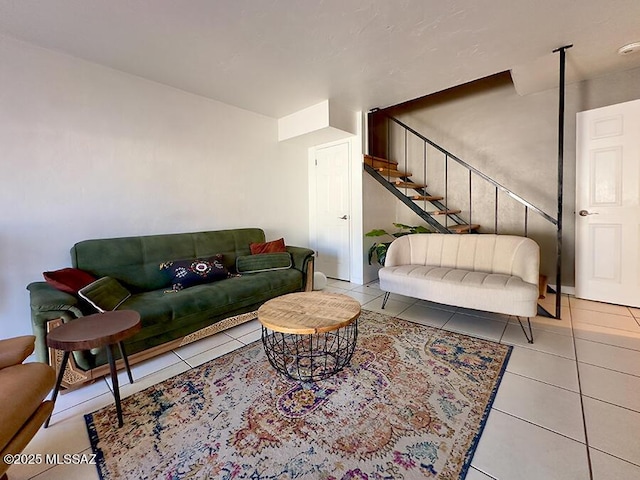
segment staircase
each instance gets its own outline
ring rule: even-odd
[[[498,217],[499,203],[499,193],[520,205],[524,210],[523,235],[528,237],[528,223],[530,212],[535,213],[554,226],[558,227],[558,221],[534,205],[438,145],[399,120],[379,111],[370,113],[383,114],[387,124],[387,151],[390,143],[389,124],[401,127],[404,138],[404,169],[400,169],[396,160],[370,155],[364,155],[364,169],[376,180],[437,232],[451,234],[486,233],[499,233]],[[419,170],[423,172],[423,178],[427,179],[427,147],[435,151],[444,163],[442,169],[444,177],[443,185],[438,185],[443,195],[434,195],[427,190],[428,186],[423,182],[412,182],[412,173],[408,171],[408,142],[409,136],[415,141],[422,143],[423,156]],[[473,222],[473,201],[472,190],[479,187],[472,182],[479,182],[483,192],[492,191],[495,199],[493,218],[493,225],[487,226],[480,232],[481,225]],[[449,166],[451,162],[464,171],[467,179],[467,191],[463,196],[458,193],[457,198],[468,198],[468,204],[464,206],[466,218],[462,218],[460,208],[453,208],[449,204],[450,182],[457,189],[465,188],[460,182],[456,183],[449,178]],[[560,318],[560,297],[556,301],[556,318]],[[550,317],[554,316],[539,306],[539,314]],[[546,288],[546,277],[541,276],[540,288]],[[417,162],[413,158],[412,165],[415,168]],[[486,220],[488,213],[482,212]],[[521,234],[511,231],[512,234]]]
[[[398,164],[394,161],[365,154],[364,159],[365,170],[434,229],[441,233],[461,233],[477,232],[481,225],[470,224],[458,216],[461,210],[451,209],[441,202],[445,198],[441,196],[430,195],[425,184],[414,183],[410,179],[411,173],[398,170]],[[425,210],[427,202],[433,210]],[[423,202],[423,207],[419,206],[416,202]]]
[[[378,110],[369,114],[383,115],[387,123],[387,151],[390,143],[390,125],[400,127],[404,141],[404,164],[408,166],[409,148],[409,139],[424,146],[420,169],[427,178],[427,146],[440,156],[443,162],[444,181],[440,188],[443,192],[443,196],[430,194],[426,184],[411,181],[412,172],[399,169],[397,161],[370,155],[364,155],[364,169],[375,179],[436,231],[442,233],[499,233],[499,192],[524,208],[523,236],[528,236],[528,221],[531,211],[556,227],[558,221],[534,205],[467,163],[399,120]],[[487,226],[480,232],[481,224],[473,222],[472,186],[479,181],[484,188],[492,189],[495,200],[492,225]],[[460,206],[449,205],[450,181],[449,177],[450,163],[466,172],[467,187],[457,184],[451,185],[456,189],[467,188],[465,195],[468,199],[468,204],[464,206],[467,219],[461,216]],[[486,219],[488,213],[483,212]]]

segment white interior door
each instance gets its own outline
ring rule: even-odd
[[[640,307],[640,99],[629,102],[577,113],[576,205],[576,297],[611,303]]]
[[[350,281],[350,225],[351,221],[350,208],[350,144],[347,142],[325,147],[317,148],[315,153],[316,183],[316,252],[315,269],[324,273],[327,277]]]

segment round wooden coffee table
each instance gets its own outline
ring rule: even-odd
[[[258,319],[262,325],[262,340],[266,354],[272,366],[279,372],[295,380],[304,381],[317,381],[328,377],[343,369],[350,362],[355,349],[357,337],[357,321],[361,311],[360,303],[347,295],[318,292],[300,292],[281,296],[266,302],[258,309]]]
[[[120,428],[123,424],[123,418],[120,399],[118,380],[113,351],[114,345],[118,345],[130,382],[133,383],[133,379],[123,343],[124,339],[130,337],[141,329],[140,315],[134,310],[123,310],[119,311],[110,311],[86,316],[61,325],[52,330],[46,335],[47,346],[64,351],[57,380],[51,399],[55,404],[69,356],[72,351],[85,350],[95,348],[106,347],[118,419]],[[48,428],[50,417],[45,422],[44,427]]]

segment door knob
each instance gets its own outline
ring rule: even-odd
[[[339,219],[346,220],[348,218],[347,215],[343,215],[342,217],[338,217]]]
[[[579,215],[584,217],[590,215],[599,214],[596,212],[589,212],[586,210],[580,210],[579,213]]]

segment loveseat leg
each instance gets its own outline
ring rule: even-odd
[[[384,309],[387,302],[389,298],[390,294],[390,292],[385,292],[385,296],[384,294],[382,305],[381,308]]]
[[[527,332],[521,321],[520,317],[518,316],[517,315],[518,321],[519,323],[525,336],[526,337],[529,344],[533,344],[534,342],[532,327],[530,322],[530,318],[528,316],[527,319],[528,327],[529,331],[528,335]]]

